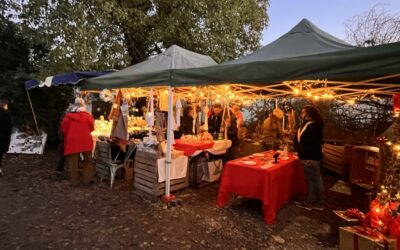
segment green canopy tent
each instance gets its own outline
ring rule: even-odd
[[[289,31],[274,41],[251,54],[232,61],[226,62],[226,64],[234,64],[258,61],[272,60],[277,59],[295,57],[330,52],[351,49],[355,47],[335,37],[320,29],[315,25],[306,19],[303,19]]]
[[[83,85],[83,89],[96,90],[107,88],[120,88],[135,87],[128,84],[137,81],[138,75],[142,80],[142,85],[152,87],[150,86],[171,85],[172,73],[176,69],[192,68],[208,66],[217,64],[211,57],[199,54],[182,48],[176,45],[173,45],[162,53],[145,61],[116,72],[89,80]],[[166,167],[166,190],[165,194],[167,198],[170,196],[170,165],[172,162],[172,142],[171,138],[173,137],[173,94],[171,86],[169,88],[168,105],[167,142],[167,148],[165,165]]]
[[[83,89],[94,90],[100,90],[106,88],[125,88],[138,87],[169,86],[168,138],[172,135],[172,87],[180,87],[196,85],[230,84],[239,86],[241,92],[260,92],[269,97],[286,96],[292,94],[294,89],[300,86],[298,90],[301,94],[303,82],[321,83],[326,87],[330,87],[336,91],[340,91],[344,95],[358,95],[366,89],[373,88],[383,94],[392,93],[400,90],[397,84],[400,78],[400,42],[368,48],[353,48],[342,45],[342,49],[295,56],[270,59],[258,57],[255,61],[227,63],[218,65],[200,67],[188,65],[184,67],[150,67],[147,71],[136,65],[131,67],[132,71],[124,70],[104,76],[85,80],[83,85]],[[167,148],[166,167],[166,196],[169,196],[169,169],[171,158],[171,152],[172,140],[168,139]],[[289,81],[302,81],[299,85]],[[164,56],[168,58],[173,56],[168,54]],[[391,83],[386,82],[389,78]]]
[[[110,74],[89,79],[81,86],[85,89],[94,90],[100,90],[106,88],[122,88],[131,87],[130,84],[140,82],[144,85],[155,86],[165,86],[171,81],[172,73],[175,69],[195,68],[209,66],[218,64],[210,57],[193,52],[180,47],[176,45],[173,45],[162,53],[154,57],[142,62]]]
[[[400,42],[373,47],[351,49],[305,56],[232,64],[222,64],[214,66],[195,69],[185,69],[174,71],[171,82],[172,86],[182,86],[189,83],[193,84],[232,83],[242,84],[255,86],[266,91],[266,94],[276,91],[283,91],[282,95],[288,94],[284,88],[291,90],[286,81],[299,81],[299,80],[325,83],[333,89],[341,92],[358,93],[366,89],[373,89],[383,94],[399,90],[400,76]]]
[[[224,84],[224,83],[239,84],[244,91],[258,91],[262,90],[266,96],[274,97],[276,93],[280,95],[288,95],[293,93],[293,85],[290,81],[305,81],[322,83],[343,95],[357,95],[368,89],[373,89],[379,94],[389,94],[399,90],[400,76],[400,42],[372,47],[350,49],[304,56],[240,63],[224,64],[198,68],[170,69],[134,74],[123,76],[112,77],[114,73],[104,76],[85,80],[83,89],[100,90],[106,88],[122,88],[150,86],[171,86],[175,87],[197,85]]]

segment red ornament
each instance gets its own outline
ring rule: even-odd
[[[377,200],[373,200],[370,205],[370,211],[367,215],[365,220],[363,223],[364,227],[369,227],[373,229],[376,229],[387,236],[390,232],[390,227],[393,219],[391,215],[391,211],[389,207],[390,206],[381,205]]]

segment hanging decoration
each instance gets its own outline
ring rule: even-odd
[[[175,120],[176,120],[175,126],[175,130],[178,130],[180,126],[180,123],[181,119],[180,121],[181,116],[182,104],[179,98],[178,98],[175,105],[176,111],[176,116]]]
[[[99,95],[100,99],[105,102],[113,102],[115,97],[115,92],[113,91],[107,90],[109,89],[105,89],[101,91]]]
[[[151,140],[152,136],[152,132],[154,125],[155,120],[154,115],[154,102],[153,89],[151,89],[149,95],[150,93],[150,96],[147,110],[148,110],[146,114],[146,119],[147,125],[149,128],[149,140]]]
[[[204,120],[203,130],[206,131],[208,131],[209,127],[208,126],[208,121],[207,116],[209,112],[209,109],[207,103],[204,108],[205,117],[206,117]]]

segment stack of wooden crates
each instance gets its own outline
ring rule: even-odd
[[[151,145],[139,144],[136,152],[134,168],[134,183],[135,193],[147,199],[154,201],[158,200],[158,197],[165,193],[165,182],[158,182],[158,161],[162,156],[162,151],[160,145]],[[170,190],[171,192],[179,190],[188,187],[188,177],[176,179],[170,181]]]

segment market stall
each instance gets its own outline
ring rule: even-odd
[[[146,87],[161,88],[168,93],[168,125],[167,134],[168,141],[166,163],[167,174],[171,162],[170,153],[173,145],[172,136],[173,110],[174,96],[185,95],[192,96],[196,94],[206,99],[211,99],[217,101],[230,101],[237,98],[244,105],[262,98],[269,99],[280,98],[289,96],[293,97],[310,98],[314,100],[333,100],[352,103],[364,98],[372,98],[388,96],[400,89],[396,83],[400,80],[400,43],[364,48],[352,48],[343,44],[332,50],[322,50],[310,52],[305,51],[301,54],[295,53],[273,58],[256,57],[255,59],[198,68],[162,69],[153,72],[141,70],[132,73],[126,72],[114,77],[104,77],[96,78],[86,81],[85,89],[120,88],[141,88]],[[287,35],[293,35],[300,33],[305,36],[313,33],[315,41],[320,38],[319,34],[315,35],[315,29],[306,25],[305,29],[297,31]],[[166,195],[169,196],[168,173],[167,175]],[[298,43],[294,42],[290,48],[295,51]],[[325,39],[325,45],[332,42]]]

